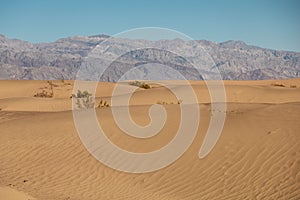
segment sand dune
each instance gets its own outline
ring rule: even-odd
[[[26,194],[22,192],[17,191],[9,187],[0,187],[0,197],[7,200],[33,200],[35,199]]]
[[[210,121],[211,109],[209,93],[203,81],[190,81],[199,101],[200,125],[196,137],[189,149],[177,161],[165,168],[154,172],[138,174],[124,173],[110,168],[97,161],[85,148],[79,138],[73,120],[71,99],[73,82],[52,81],[53,98],[33,97],[43,89],[50,90],[49,82],[45,81],[0,81],[0,200],[13,199],[28,199],[55,200],[144,199],[170,200],[229,199],[300,199],[300,79],[293,80],[247,81],[225,81],[227,100],[227,107],[225,125],[218,143],[206,158],[198,159],[198,153]],[[117,126],[112,115],[111,108],[97,108],[96,112],[99,122],[112,142],[121,148],[134,152],[149,152],[163,147],[174,137],[180,121],[180,111],[177,98],[167,89],[151,81],[152,88],[147,90],[138,88],[130,100],[130,112],[134,121],[141,125],[151,122],[147,112],[150,106],[159,102],[166,102],[167,122],[159,134],[147,139],[133,138],[123,133]],[[96,94],[96,104],[102,99],[110,102],[114,83],[99,83]],[[165,81],[175,91],[184,91],[188,86],[181,81]],[[115,98],[126,98],[129,94],[123,93]],[[134,87],[126,83],[121,83],[123,88]]]

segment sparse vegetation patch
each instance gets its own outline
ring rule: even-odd
[[[145,83],[146,82],[135,81],[128,84],[130,84],[131,85],[146,89],[150,89],[151,88],[150,85]]]
[[[161,101],[157,101],[157,104],[164,105],[177,104],[181,104],[183,102],[180,98],[180,100],[177,100],[177,102],[173,102]]]
[[[93,99],[92,94],[87,91],[83,91],[83,92],[79,90],[78,89],[77,94],[72,94],[72,98],[75,98],[76,100],[76,104],[78,109],[82,109],[86,108],[84,109],[94,108],[94,103]]]
[[[40,88],[40,92],[39,90],[35,95],[34,93],[34,97],[47,98],[52,98],[54,96],[53,87],[55,87],[58,85],[53,84],[52,81],[47,81],[48,84],[49,85],[43,88]]]
[[[277,87],[285,87],[285,85],[280,83],[273,83],[270,85]]]
[[[100,108],[106,107],[110,107],[111,106],[107,103],[108,102],[101,99],[97,107]]]
[[[50,92],[44,89],[42,89],[42,90],[38,92],[35,94],[34,93],[34,97],[47,98],[52,98],[53,96],[53,92],[50,91]]]

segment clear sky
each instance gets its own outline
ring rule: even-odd
[[[118,0],[104,0],[85,0],[18,0],[0,0],[0,34],[4,34],[10,38],[16,38],[33,42],[46,42],[53,41],[59,38],[77,35],[87,35],[104,34],[113,35],[132,28],[143,27],[161,27],[173,29],[184,33],[195,39],[204,39],[219,42],[230,40],[241,40],[249,44],[274,49],[300,51],[300,0],[193,0],[168,0]]]

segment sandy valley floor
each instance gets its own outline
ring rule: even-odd
[[[48,81],[0,81],[0,200],[100,200],[150,199],[161,200],[235,199],[300,199],[300,79],[293,80],[247,81],[225,81],[228,109],[224,129],[217,144],[208,156],[200,160],[197,156],[210,120],[210,99],[204,81],[191,81],[198,98],[201,116],[200,126],[195,139],[190,148],[174,163],[159,171],[141,174],[133,174],[121,172],[106,167],[89,154],[80,141],[73,122],[71,99],[73,81],[51,81],[54,96],[50,98],[33,97],[43,90],[50,92],[50,87]],[[134,139],[122,133],[117,127],[111,115],[111,108],[96,108],[98,119],[105,129],[109,130],[107,136],[119,147],[135,152],[147,152],[161,148],[174,136],[179,120],[179,107],[176,103],[176,99],[169,90],[156,84],[152,80],[150,89],[137,89],[130,102],[130,111],[134,120],[143,126],[149,122],[148,111],[149,106],[161,102],[168,102],[165,106],[168,116],[166,123],[160,134],[148,139]],[[99,83],[96,95],[96,103],[102,99],[109,102],[114,83]],[[185,90],[186,85],[179,81],[168,81],[174,90]],[[123,87],[135,87],[124,83]]]

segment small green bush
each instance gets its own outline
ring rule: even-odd
[[[72,98],[76,98],[76,102],[77,108],[81,109],[86,108],[86,109],[90,108],[94,108],[94,102],[92,96],[92,94],[87,91],[83,91],[83,92],[79,90],[78,89],[77,94],[72,94]]]

